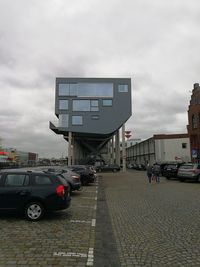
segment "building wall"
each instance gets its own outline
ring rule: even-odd
[[[127,160],[127,164],[133,163],[144,164],[148,163],[152,164],[156,162],[176,161],[191,161],[190,152],[190,143],[189,138],[187,134],[179,134],[175,135],[174,134],[170,135],[154,135],[153,137],[127,148],[126,150]],[[182,148],[182,144],[185,144],[186,148]]]
[[[185,161],[187,162],[191,160],[190,155],[190,144],[189,137],[187,138],[167,139],[155,140],[156,154],[156,161],[160,162],[171,161],[180,160]]]
[[[81,133],[106,134],[112,133],[122,126],[122,124],[126,122],[131,115],[131,79],[121,78],[111,79],[113,78],[56,78],[56,94],[55,113],[59,118],[61,114],[68,114],[68,127],[62,127],[61,123],[58,128],[62,130]],[[59,84],[99,84],[97,85],[106,84],[113,84],[113,97],[102,97],[94,96],[96,97],[66,96],[59,96]],[[73,111],[72,104],[74,100],[98,100],[99,104],[99,111]],[[72,125],[72,116],[83,116],[83,125]],[[59,100],[68,100],[68,109],[59,109]],[[128,92],[119,92],[118,89],[120,85],[128,85]],[[103,100],[108,99],[112,100],[112,106],[103,106]],[[93,116],[97,116],[99,119],[93,119]]]

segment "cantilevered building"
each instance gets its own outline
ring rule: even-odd
[[[101,159],[105,161],[109,161],[119,163],[119,130],[131,116],[131,79],[123,78],[56,78],[56,90],[55,113],[58,119],[58,124],[57,126],[50,122],[50,129],[54,131],[57,134],[62,134],[65,139],[69,142],[68,147],[68,158],[73,160],[69,160],[69,164],[73,163],[87,163],[93,160]]]

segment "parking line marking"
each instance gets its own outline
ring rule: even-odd
[[[96,219],[92,219],[92,221],[91,226],[94,227],[96,226]]]
[[[85,253],[68,252],[55,252],[54,251],[53,256],[68,257],[74,257],[85,258],[89,256]]]
[[[89,248],[87,261],[86,266],[93,266],[94,260],[94,248]]]

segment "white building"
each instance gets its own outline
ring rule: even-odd
[[[139,143],[127,148],[126,151],[127,161],[128,165],[130,163],[146,164],[148,161],[151,165],[156,162],[181,161],[190,162],[191,161],[190,150],[190,143],[188,134],[162,134],[160,135],[155,135],[152,137]]]

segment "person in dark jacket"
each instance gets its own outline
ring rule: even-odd
[[[146,168],[147,172],[147,175],[149,183],[153,182],[152,181],[152,166],[148,163]]]

